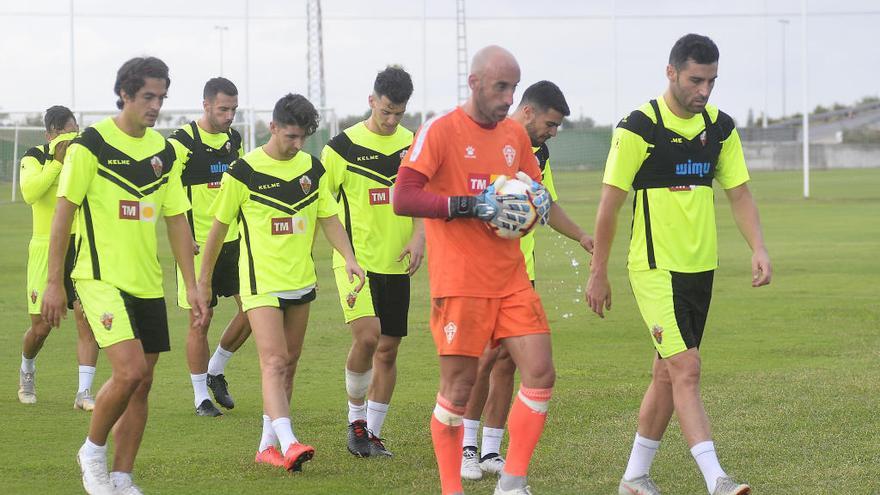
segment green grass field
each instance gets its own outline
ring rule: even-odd
[[[765,234],[774,265],[774,283],[760,290],[750,288],[749,253],[733,222],[723,194],[718,192],[720,263],[703,351],[703,391],[722,465],[731,473],[752,483],[756,494],[880,494],[880,295],[880,170],[823,170],[812,175],[812,200],[802,200],[800,174],[776,172],[754,174],[752,188],[761,210]],[[294,390],[292,417],[297,436],[318,450],[302,474],[293,475],[252,464],[262,425],[258,366],[254,344],[248,341],[226,370],[237,407],[219,419],[195,417],[184,352],[186,314],[174,306],[171,264],[167,243],[161,244],[173,348],[160,359],[151,398],[151,415],[135,469],[135,480],[149,493],[183,494],[214,493],[428,494],[440,492],[428,427],[437,383],[436,360],[428,328],[427,272],[420,272],[415,279],[410,334],[401,348],[398,386],[384,430],[393,460],[355,459],[345,450],[346,418],[343,366],[350,339],[339,309],[325,241],[319,236],[316,252],[321,292],[315,303]],[[615,305],[604,322],[590,313],[582,301],[588,256],[546,228],[539,233],[539,287],[553,330],[558,380],[545,433],[532,462],[530,482],[535,494],[610,494],[615,492],[630,450],[641,396],[648,382],[653,350],[627,284],[624,262],[631,213],[624,208],[610,269]],[[27,325],[24,284],[31,213],[25,204],[0,204],[4,228],[0,249],[0,306],[3,316],[0,349],[0,493],[81,493],[79,471],[73,456],[86,435],[88,415],[71,407],[76,385],[75,333],[71,317],[51,335],[37,361],[38,405],[19,405],[16,395],[21,336]],[[705,494],[703,481],[675,423],[668,431],[651,473],[667,494]],[[601,175],[594,172],[557,172],[557,183],[566,211],[592,231]],[[212,350],[231,308],[221,303],[209,338]],[[492,493],[495,480],[465,483],[467,493]],[[96,385],[106,379],[110,368],[101,356]],[[0,191],[8,199],[8,183]]]

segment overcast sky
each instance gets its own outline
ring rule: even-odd
[[[771,117],[780,115],[783,108],[783,30],[785,34],[785,107],[789,115],[802,109],[802,43],[801,0],[743,0],[736,2],[708,0],[551,0],[471,0],[467,2],[467,54],[489,44],[500,44],[513,52],[522,67],[522,80],[516,99],[527,85],[544,78],[554,81],[564,90],[573,114],[593,117],[600,124],[610,123],[665,89],[664,70],[671,46],[683,33],[696,32],[713,37],[720,49],[719,78],[711,101],[744,123],[750,107],[758,116],[766,106]],[[250,88],[245,67],[245,2],[241,0],[154,0],[138,2],[123,0],[74,0],[75,106],[79,109],[114,109],[113,84],[117,68],[129,57],[148,54],[163,58],[170,67],[172,84],[166,109],[199,108],[204,81],[221,73],[221,30],[214,26],[223,26],[223,75],[237,82],[241,103],[268,110],[286,92],[307,93],[305,0],[250,0]],[[401,64],[413,75],[415,91],[408,110],[445,110],[457,104],[455,0],[323,0],[323,40],[327,105],[341,115],[364,112],[375,73],[389,63]],[[71,104],[70,0],[31,1],[0,0],[0,68],[0,109],[40,111],[53,104]],[[808,0],[809,106],[852,102],[866,95],[877,95],[880,66],[880,2],[873,0]]]

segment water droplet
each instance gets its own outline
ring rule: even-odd
[[[577,267],[581,264],[576,260],[578,259],[572,258],[571,261],[571,266],[573,267]]]

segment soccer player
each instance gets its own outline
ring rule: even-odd
[[[345,273],[344,258],[334,251],[334,269],[343,313],[352,333],[352,343],[345,367],[345,380],[348,399],[348,450],[355,456],[391,456],[380,437],[396,381],[396,357],[402,337],[407,336],[407,322],[410,294],[410,278],[419,268],[424,254],[424,233],[421,220],[396,215],[391,204],[391,197],[401,158],[412,142],[412,132],[400,125],[413,89],[410,75],[400,67],[389,66],[378,74],[368,99],[371,111],[367,119],[352,126],[333,138],[323,149],[321,160],[326,168],[331,194],[339,199],[345,226],[359,264],[367,272],[367,282],[358,297],[352,296],[353,285]]]
[[[74,214],[77,210],[77,258],[71,275],[86,316],[99,346],[104,350],[113,370],[110,378],[99,391],[86,440],[77,455],[85,490],[91,494],[142,493],[132,481],[131,473],[147,420],[148,396],[158,355],[170,348],[161,269],[157,255],[156,225],[158,214],[164,215],[171,249],[182,272],[195,322],[199,323],[207,309],[198,296],[193,269],[193,243],[184,213],[189,209],[173,147],[153,128],[170,84],[167,65],[155,57],[139,57],[126,61],[118,71],[114,88],[120,113],[89,126],[68,148],[59,182],[57,206],[50,239],[48,280],[42,307],[43,318],[57,327],[66,310],[63,276],[63,263]],[[115,446],[113,472],[108,474],[106,462],[107,438],[112,428]]]
[[[628,464],[619,486],[619,494],[660,494],[648,472],[673,412],[677,415],[684,437],[712,495],[750,494],[750,486],[733,481],[719,464],[700,392],[701,360],[699,350],[711,298],[713,276],[718,263],[712,184],[714,179],[724,189],[740,231],[752,250],[752,287],[760,287],[771,282],[771,263],[764,243],[758,211],[748,187],[749,178],[738,133],[731,117],[708,103],[718,72],[719,49],[710,38],[690,33],[677,41],[671,51],[666,73],[669,84],[665,92],[622,119],[614,132],[604,175],[602,193],[596,219],[595,246],[587,288],[587,303],[600,318],[611,305],[611,291],[606,270],[619,210],[631,188],[634,192],[633,222],[628,260],[629,278],[640,311],[657,353],[653,361],[652,380],[640,406],[638,427]]]
[[[219,195],[212,206],[214,221],[204,248],[199,285],[200,297],[205,301],[211,298],[212,273],[229,226],[236,218],[243,242],[239,260],[241,300],[252,330],[260,360],[263,401],[263,430],[255,461],[296,471],[314,455],[314,448],[299,442],[291,427],[290,404],[293,381],[307,325],[310,302],[316,298],[316,276],[312,248],[317,225],[321,226],[329,242],[344,258],[346,275],[351,283],[355,275],[362,281],[353,287],[355,294],[363,286],[364,272],[358,265],[344,229],[337,216],[338,206],[329,191],[324,167],[319,160],[301,151],[307,138],[317,130],[318,113],[312,104],[302,95],[287,94],[274,106],[269,142],[233,162],[223,176]]]
[[[513,390],[515,366],[508,353],[502,348],[488,346],[481,357],[477,375],[463,420],[464,432],[461,474],[464,479],[480,480],[484,473],[500,474],[504,466],[504,458],[500,456],[500,447]],[[527,88],[511,118],[524,126],[528,135],[541,172],[541,181],[553,200],[548,223],[554,230],[579,243],[585,251],[592,252],[593,239],[572,220],[558,203],[549,159],[550,155],[546,142],[556,135],[564,117],[569,115],[570,111],[563,93],[556,84],[545,80],[533,84]],[[531,231],[520,239],[520,247],[524,257],[529,278],[534,286],[535,280],[535,233]],[[477,431],[485,407],[486,421],[482,430],[481,458],[477,453]]]
[[[517,199],[496,195],[489,179],[494,175],[514,176],[520,170],[534,180],[531,187],[543,219],[549,207],[549,195],[539,183],[540,172],[524,127],[506,116],[521,72],[513,55],[499,46],[489,46],[475,53],[468,78],[471,95],[464,105],[426,122],[420,129],[400,171],[394,203],[397,214],[425,217],[428,264],[432,302],[431,327],[440,362],[440,387],[430,426],[443,494],[462,493],[460,471],[463,430],[462,418],[477,371],[479,357],[489,342],[503,344],[520,371],[522,384],[510,414],[510,444],[507,461],[495,490],[496,495],[530,493],[526,483],[529,461],[542,432],[555,379],[548,324],[541,302],[529,281],[518,240],[501,239],[485,223],[510,222],[520,226],[516,210],[523,205]]]
[[[21,161],[21,190],[24,201],[31,205],[33,220],[32,236],[28,250],[28,274],[27,287],[31,324],[23,338],[18,397],[21,403],[36,404],[35,381],[35,360],[52,327],[41,318],[40,313],[48,266],[49,236],[56,200],[58,179],[68,145],[79,130],[74,114],[64,106],[57,105],[48,108],[44,117],[47,144],[34,147],[27,151]],[[91,391],[97,357],[97,345],[75,295],[70,277],[74,259],[75,244],[70,242],[64,264],[64,286],[67,294],[68,308],[74,310],[78,335],[77,354],[79,365],[79,386],[74,402],[74,408],[90,411],[95,407]]]
[[[209,208],[219,192],[222,175],[231,162],[243,154],[241,135],[231,127],[238,105],[238,90],[232,82],[221,76],[207,80],[203,92],[203,116],[197,121],[193,121],[176,130],[169,138],[183,165],[181,180],[193,209],[186,216],[196,245],[203,245],[212,224]],[[226,409],[233,409],[234,402],[228,391],[225,375],[225,365],[232,355],[244,342],[250,334],[250,328],[241,307],[238,275],[239,241],[236,220],[233,220],[222,247],[214,270],[212,296],[206,318],[207,326],[195,327],[191,319],[187,340],[187,357],[194,394],[195,415],[213,417],[222,415],[207,394],[210,387],[217,402]],[[215,351],[209,360],[207,332],[219,297],[233,297],[238,307],[238,312],[227,325]],[[186,299],[186,288],[178,269],[178,306],[190,309]],[[195,264],[197,277],[202,257],[196,247]]]

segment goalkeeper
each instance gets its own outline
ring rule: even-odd
[[[526,477],[530,459],[542,432],[555,377],[548,323],[540,300],[529,281],[518,240],[505,240],[493,234],[484,223],[489,222],[500,228],[515,227],[526,220],[519,210],[526,199],[522,196],[496,196],[489,180],[493,176],[513,176],[521,170],[534,180],[531,192],[543,222],[549,213],[550,198],[539,181],[540,171],[531,149],[530,139],[521,125],[506,117],[521,73],[515,58],[505,49],[491,45],[475,53],[468,79],[471,95],[464,105],[424,123],[400,168],[394,200],[396,214],[424,217],[432,304],[430,324],[440,361],[440,385],[430,426],[443,494],[462,493],[461,468],[462,417],[477,371],[478,359],[487,343],[503,344],[521,372],[521,386],[509,417],[510,443],[507,462],[496,487],[495,494],[529,494]]]

